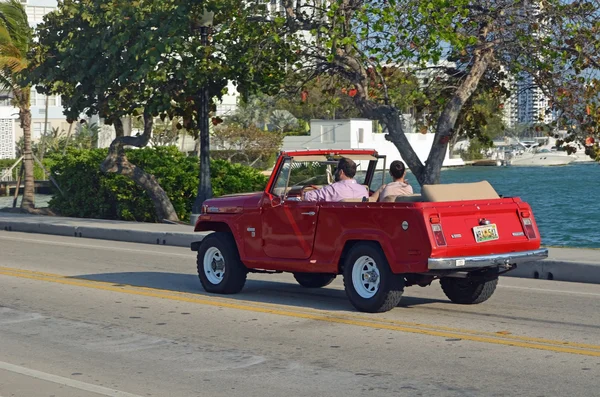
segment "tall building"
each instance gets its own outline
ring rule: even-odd
[[[552,110],[551,101],[540,88],[533,83],[533,79],[531,76],[527,76],[519,83],[518,106],[518,122],[525,124],[537,124],[542,123],[547,124],[553,122],[555,119],[555,114]]]
[[[552,110],[552,105],[550,99],[536,83],[535,76],[529,73],[521,76],[518,85],[518,122],[527,125],[543,123],[547,124],[555,121],[555,114]],[[530,17],[537,16],[539,20],[537,26],[531,30],[530,35],[535,38],[540,38],[545,36],[544,29],[549,23],[543,19],[543,3],[538,0],[525,0],[523,3],[523,12]]]
[[[31,128],[33,142],[39,140],[44,131],[46,116],[47,111],[47,121],[46,130],[49,131],[53,128],[68,130],[68,124],[63,114],[60,101],[60,97],[52,95],[47,97],[37,93],[36,89],[32,89],[31,94],[31,109],[32,121]],[[12,94],[8,92],[0,92],[0,158],[14,158],[16,154],[15,146],[24,133],[20,127],[18,117],[18,109],[11,105]],[[34,27],[42,21],[44,15],[56,9],[57,5],[57,0],[20,0],[25,8],[30,26]]]

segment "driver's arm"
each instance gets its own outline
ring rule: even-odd
[[[304,201],[335,201],[335,188],[331,184],[320,189],[307,192],[304,193]]]

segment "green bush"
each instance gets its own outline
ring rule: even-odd
[[[260,191],[265,188],[268,178],[255,169],[250,167],[232,163],[222,160],[211,160],[211,180],[214,197],[217,197],[226,194]]]
[[[48,158],[53,174],[65,195],[55,194],[49,205],[52,209],[65,216],[152,222],[157,221],[153,204],[144,191],[129,178],[115,174],[105,174],[100,171],[100,165],[108,153],[106,148],[93,150],[69,150],[65,156],[55,154]],[[194,157],[186,157],[173,146],[135,149],[126,151],[129,161],[155,177],[170,199],[180,219],[185,221],[189,219],[198,184],[198,159]],[[221,160],[211,161],[211,171],[214,196],[264,189],[267,178],[252,168],[231,164]]]

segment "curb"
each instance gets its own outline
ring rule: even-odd
[[[96,239],[160,245],[176,246],[189,248],[192,242],[201,241],[207,233],[194,233],[161,231],[161,232],[137,230],[129,230],[110,228],[101,228],[90,226],[75,226],[55,224],[47,224],[31,222],[8,221],[0,219],[0,230],[31,233],[65,236]]]
[[[584,283],[600,284],[600,264],[575,262],[557,261],[550,259],[546,259],[541,261],[525,264],[512,271],[508,272],[505,276],[511,277],[528,278],[549,280]]]

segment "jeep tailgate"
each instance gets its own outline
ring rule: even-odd
[[[467,201],[441,202],[432,203],[424,209],[425,220],[432,245],[430,258],[475,256],[528,251],[538,249],[540,245],[540,236],[531,210],[528,204],[517,198],[502,198],[502,199]]]

